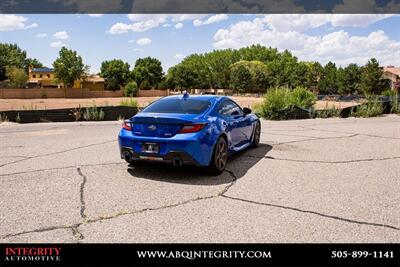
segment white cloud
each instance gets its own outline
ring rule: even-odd
[[[274,14],[272,15],[267,15],[261,20],[265,23],[272,29],[280,31],[294,31],[303,32],[309,29],[313,28],[317,28],[324,25],[329,24],[335,27],[366,27],[376,22],[394,15],[378,14]]]
[[[61,41],[58,41],[50,43],[50,47],[59,48],[64,47],[62,46],[67,46],[67,44],[66,44]]]
[[[142,38],[138,40],[137,40],[136,44],[137,42],[137,44],[142,46],[151,44],[152,43],[151,39],[147,38]]]
[[[178,59],[182,59],[186,56],[184,55],[179,53],[175,55],[175,58]]]
[[[101,17],[105,14],[88,14],[88,16],[97,18],[100,17]]]
[[[144,50],[143,49],[135,48],[132,50],[135,52],[143,52]]]
[[[42,38],[47,37],[47,34],[45,33],[40,33],[35,36],[38,38]]]
[[[272,28],[269,20],[265,20],[265,18],[259,18],[249,21],[242,21],[232,25],[226,29],[220,29],[215,33],[213,46],[220,49],[225,48],[238,48],[254,44],[260,44],[269,47],[276,47],[281,51],[287,49],[302,60],[314,60],[324,63],[329,61],[333,61],[341,65],[345,65],[351,63],[365,64],[369,58],[375,57],[384,65],[400,65],[400,42],[392,39],[383,31],[376,31],[372,32],[367,35],[353,35],[343,30],[338,30],[328,34],[318,35],[309,35],[302,32],[308,23],[297,23],[298,19],[295,15],[293,26],[294,30],[275,23]],[[353,23],[360,25],[358,19]],[[347,21],[345,25],[354,25]]]
[[[26,17],[14,15],[8,15],[0,14],[0,31],[10,31],[26,29],[37,27],[38,25],[39,24],[35,23],[29,25],[25,25],[28,19]]]
[[[181,29],[183,27],[183,23],[177,23],[177,25],[176,23],[174,27],[177,29]]]
[[[218,14],[210,17],[205,20],[197,19],[193,21],[193,25],[195,26],[199,26],[211,24],[216,23],[221,21],[226,20],[229,18],[228,15],[224,14]]]
[[[130,31],[135,32],[143,32],[155,28],[162,26],[163,27],[169,27],[173,24],[177,24],[184,21],[197,19],[205,17],[205,15],[191,14],[172,14],[168,15],[160,14],[129,14],[127,16],[131,23],[127,23],[119,22],[112,25],[108,32],[112,34],[118,34],[125,33]]]
[[[68,33],[65,31],[61,31],[59,32],[55,32],[57,33],[53,34],[53,38],[54,37],[57,39],[61,40],[68,39],[70,37]]]
[[[129,40],[128,43],[135,43],[137,41],[133,39],[131,40]]]

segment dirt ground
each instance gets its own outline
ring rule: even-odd
[[[83,107],[92,106],[94,103],[98,106],[119,106],[122,100],[127,98],[95,98],[75,99],[55,98],[53,99],[0,99],[0,111],[15,110],[35,110],[50,109],[73,108],[80,106]],[[328,107],[332,107],[334,105],[338,108],[342,108],[358,104],[354,102],[344,102],[322,101],[317,101],[314,107],[317,109],[324,109]],[[262,102],[262,98],[252,97],[245,97],[233,96],[232,98],[240,105],[244,107],[251,107],[255,104]],[[160,97],[140,97],[136,98],[139,106],[146,106]]]

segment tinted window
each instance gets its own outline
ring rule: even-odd
[[[155,102],[143,110],[143,112],[158,113],[168,113],[189,114],[199,114],[205,111],[211,106],[211,102],[206,100],[188,99],[165,98]]]
[[[219,109],[219,113],[224,116],[232,116],[243,115],[243,113],[241,109],[238,105],[233,102],[228,100],[229,101],[224,101],[221,105]]]

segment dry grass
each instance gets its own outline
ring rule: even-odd
[[[93,98],[77,99],[67,98],[69,99],[61,98],[55,98],[53,99],[0,99],[0,111],[13,110],[29,110],[29,107],[34,107],[38,110],[48,109],[75,108],[79,106],[83,108],[92,106],[94,104],[97,106],[116,106],[120,105],[122,101],[127,101],[131,98]],[[324,101],[318,101],[314,106],[315,109],[319,110],[333,107],[342,108],[356,105],[356,102],[346,102]],[[255,105],[262,102],[263,98],[238,96],[231,97],[242,107],[248,107],[250,108]],[[139,107],[147,106],[150,103],[160,98],[161,97],[135,97]]]

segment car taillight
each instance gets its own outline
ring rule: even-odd
[[[131,123],[129,120],[127,120],[122,123],[122,128],[127,130],[130,131],[132,130]]]
[[[207,125],[205,124],[188,124],[184,125],[178,133],[192,133],[197,132],[204,128]]]

